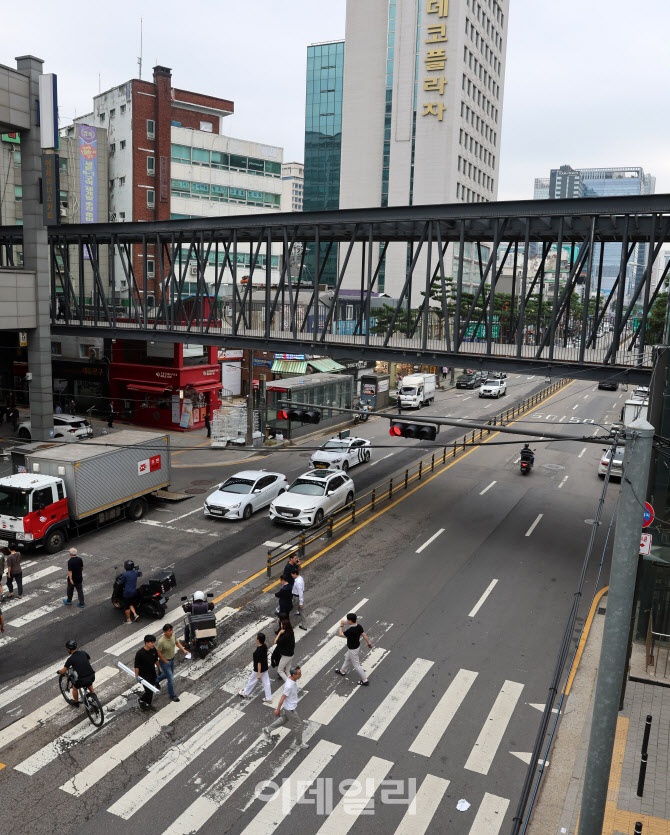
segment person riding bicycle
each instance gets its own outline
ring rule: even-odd
[[[68,640],[65,645],[69,653],[69,658],[67,659],[63,668],[57,671],[60,676],[72,671],[77,675],[73,682],[72,689],[73,702],[75,707],[79,707],[79,702],[78,689],[86,687],[92,693],[94,693],[93,683],[95,679],[95,673],[90,663],[90,656],[84,651],[77,648],[77,642],[73,640]]]
[[[192,602],[183,603],[182,607],[185,613],[189,613],[197,615],[201,614],[205,614],[214,609],[214,603],[208,602],[205,593],[201,591],[196,591],[192,597]],[[188,645],[190,637],[190,630],[188,621],[185,626],[185,643]]]

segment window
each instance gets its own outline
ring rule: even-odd
[[[123,114],[126,112],[126,106],[127,105],[123,104],[121,105],[120,106],[120,113]]]
[[[229,187],[229,196],[231,200],[238,201],[246,201],[246,190],[241,188],[233,187]],[[231,159],[231,165],[232,163],[232,157]]]
[[[253,158],[248,158],[248,171],[251,173],[263,175],[265,169],[264,162],[265,161]]]
[[[211,122],[205,121],[200,121],[200,130],[206,132],[213,132],[213,125]]]
[[[234,155],[230,154],[230,167],[233,168],[245,171],[247,170],[247,158],[242,156]]]
[[[219,169],[227,169],[229,164],[229,159],[228,154],[216,151],[211,151],[211,167]]]
[[[177,127],[181,127],[181,123],[180,121],[172,120],[171,122],[171,126]]]
[[[115,117],[115,108],[111,108],[109,112],[110,119]]]
[[[190,185],[189,181],[173,179],[171,181],[171,193],[180,196],[190,196]]]
[[[155,139],[155,124],[154,120],[146,120],[147,132],[147,139]]]
[[[61,342],[51,341],[51,351],[52,355],[60,356],[62,352],[62,346]]]
[[[281,164],[279,163],[272,162],[265,160],[265,175],[277,177],[281,176]]]
[[[14,150],[13,153],[13,162],[15,166],[20,166],[21,164],[21,154],[20,150]],[[64,161],[67,162],[67,160]]]
[[[248,202],[255,203],[263,203],[263,191],[249,190],[247,192],[247,198]]]
[[[110,154],[113,154],[115,151],[116,147],[115,143],[111,143],[109,148]]]
[[[113,177],[112,179],[109,180],[109,185],[110,189],[113,189],[115,181]]]
[[[191,149],[187,146],[172,144],[171,147],[171,158],[173,162],[179,162],[187,164],[191,164]]]
[[[125,185],[125,181],[126,179],[124,175],[123,177],[119,177],[119,186],[123,186]]]
[[[146,262],[147,270],[147,278],[154,278],[155,274],[155,261],[148,258]]]
[[[211,193],[212,199],[222,202],[227,200],[228,194],[228,187],[211,184]]]
[[[121,140],[120,143],[120,149],[122,150],[126,148],[126,140]]]
[[[15,201],[18,202],[22,202],[22,186],[20,185],[15,185],[14,188],[14,193]]]
[[[204,197],[206,200],[209,195],[210,191],[210,187],[208,183],[203,183],[191,182],[191,194]]]
[[[57,491],[58,500],[62,500],[65,496],[63,484],[60,480],[56,485]]]
[[[155,208],[155,191],[148,188],[147,193],[147,208]]]
[[[202,149],[193,147],[191,152],[192,154],[192,161],[194,165],[200,165],[209,167],[210,163],[210,154],[209,150]]]
[[[119,220],[120,222],[124,222],[125,220],[125,212],[119,212]]]
[[[147,176],[155,176],[155,157],[149,156],[147,159]]]
[[[353,305],[346,305],[345,312],[345,319],[348,321],[352,321],[354,317],[353,309]]]
[[[67,210],[68,206],[68,192],[65,190],[61,190],[59,194],[59,199],[61,208]]]
[[[99,117],[101,123],[105,121],[105,113],[101,113],[100,112]]]
[[[67,158],[63,157],[59,157],[59,170],[61,174],[67,174],[68,170],[68,162]]]
[[[79,347],[80,353],[80,357],[87,360],[90,356],[90,352],[95,350],[95,346],[91,343],[80,343]]]
[[[40,490],[35,490],[32,495],[32,507],[34,511],[44,509],[53,503],[53,498],[52,487],[48,486]]]

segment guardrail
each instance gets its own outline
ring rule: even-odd
[[[563,379],[552,384],[516,405],[494,416],[488,423],[491,429],[475,429],[449,444],[439,449],[372,488],[367,492],[354,498],[352,502],[332,514],[317,528],[303,529],[294,537],[278,546],[267,549],[266,569],[267,577],[272,579],[272,568],[289,559],[296,552],[301,560],[305,558],[307,546],[325,535],[325,539],[332,539],[334,532],[345,525],[352,524],[363,514],[374,512],[382,502],[390,501],[398,490],[406,490],[412,482],[419,481],[429,472],[433,472],[436,465],[446,464],[447,459],[455,460],[459,452],[464,454],[468,446],[494,432],[496,427],[514,420],[534,407],[542,400],[569,384],[570,380]],[[360,504],[367,499],[367,504]]]

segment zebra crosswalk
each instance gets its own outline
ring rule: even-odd
[[[134,696],[140,691],[110,664],[98,667],[96,682],[105,710],[105,725],[98,731],[80,713],[69,727],[65,702],[50,689],[48,700],[0,730],[0,757],[18,780],[37,781],[84,804],[94,828],[105,829],[105,815],[120,825],[150,832],[155,810],[165,808],[176,788],[181,793],[173,818],[160,829],[167,835],[190,835],[216,827],[218,818],[236,821],[234,831],[255,835],[279,831],[291,819],[291,827],[321,835],[354,835],[364,813],[383,814],[383,830],[400,835],[442,832],[445,809],[468,783],[470,772],[479,776],[468,817],[468,835],[499,835],[511,801],[495,791],[482,791],[481,777],[487,777],[498,760],[506,773],[518,771],[519,786],[525,770],[518,751],[505,750],[511,720],[522,709],[537,715],[534,703],[523,703],[524,683],[507,680],[491,684],[491,677],[464,667],[444,674],[442,663],[428,657],[406,658],[394,649],[392,624],[372,621],[370,600],[362,598],[349,609],[365,612],[366,628],[376,644],[362,660],[372,686],[365,688],[330,674],[331,665],[346,646],[337,633],[341,621],[326,620],[297,635],[296,656],[302,668],[299,709],[307,751],[296,746],[287,727],[280,728],[271,742],[261,732],[273,717],[259,699],[238,700],[235,687],[240,678],[237,654],[243,653],[246,669],[255,634],[273,622],[268,616],[241,619],[237,609],[219,609],[216,619],[238,628],[203,660],[178,663],[179,702],[164,702],[160,694],[155,697],[156,712],[146,717],[134,708]],[[53,680],[56,662],[0,693],[0,711]],[[102,651],[103,658],[133,654],[139,640],[134,631]],[[415,785],[396,806],[388,802],[389,783]],[[273,706],[277,707],[283,684],[274,685]],[[215,671],[215,687],[210,688],[208,675]],[[363,753],[352,760],[351,750]],[[228,678],[221,687],[221,672]]]

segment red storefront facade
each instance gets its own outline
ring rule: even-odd
[[[137,342],[118,340],[112,345],[112,360],[110,364],[110,394],[118,420],[158,429],[177,431],[188,431],[204,427],[205,413],[211,415],[221,404],[221,371],[217,347],[205,347],[202,358],[185,357],[185,346],[180,343],[172,345],[172,357],[159,358],[144,357],[142,362],[128,361],[128,355],[141,350]]]

